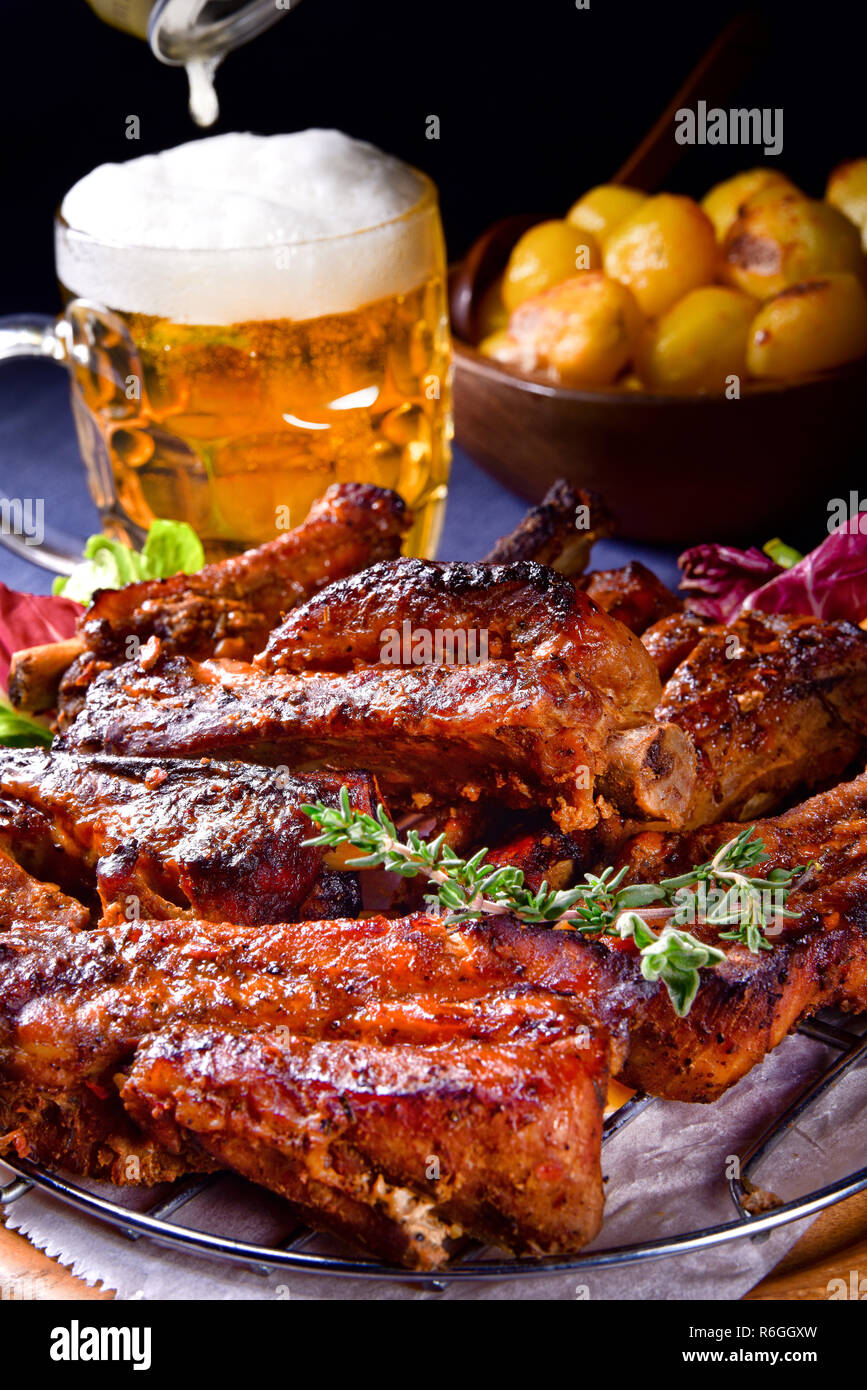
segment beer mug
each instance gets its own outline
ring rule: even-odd
[[[406,547],[410,554],[434,554],[443,520],[450,459],[450,365],[444,248],[435,188],[423,174],[337,132],[306,132],[288,137],[219,136],[119,166],[102,166],[69,191],[56,222],[56,266],[65,308],[59,320],[17,317],[0,321],[0,359],[44,355],[70,370],[73,414],[90,489],[106,532],[139,547],[155,517],[186,520],[198,533],[210,561],[261,543],[302,521],[314,500],[333,482],[364,481],[397,490],[416,517]]]

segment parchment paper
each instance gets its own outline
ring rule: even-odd
[[[668,1257],[630,1266],[489,1283],[447,1283],[441,1292],[413,1283],[338,1278],[277,1270],[265,1274],[156,1246],[145,1239],[134,1242],[40,1194],[32,1192],[10,1206],[6,1223],[89,1282],[116,1290],[120,1299],[437,1299],[454,1300],[737,1299],[771,1270],[810,1224],[809,1219],[785,1226],[760,1243],[746,1238],[701,1254]],[[657,1101],[605,1146],[606,1214],[603,1230],[591,1250],[685,1232],[730,1220],[733,1211],[726,1175],[727,1156],[736,1155],[833,1055],[830,1049],[802,1037],[791,1037],[716,1104],[705,1106]],[[852,1172],[867,1163],[867,1066],[861,1065],[817,1103],[754,1177],[761,1185],[787,1201]],[[179,1212],[186,1224],[208,1228],[216,1216],[219,1229],[242,1239],[267,1242],[286,1236],[293,1226],[280,1200],[232,1177]],[[153,1204],[154,1192],[108,1190],[114,1199],[139,1210]],[[326,1238],[313,1236],[304,1250],[336,1249]],[[0,1163],[0,1179],[13,1176]]]

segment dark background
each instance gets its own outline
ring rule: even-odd
[[[573,0],[305,0],[268,32],[228,57],[218,77],[221,118],[214,130],[247,129],[267,133],[328,124],[367,139],[426,169],[439,184],[450,253],[455,258],[492,219],[516,210],[560,215],[586,187],[610,177],[672,95],[687,71],[737,6],[702,0],[590,0],[590,10],[578,11]],[[99,162],[125,159],[197,137],[188,113],[185,74],[157,62],[145,43],[104,25],[82,0],[1,0],[0,25],[4,50],[0,102],[5,213],[0,232],[0,313],[57,308],[52,271],[51,216],[68,186]],[[777,163],[809,192],[820,193],[831,165],[865,149],[863,32],[857,30],[860,6],[833,0],[756,4],[773,26],[771,53],[737,95],[737,104],[784,108],[784,150]],[[720,146],[691,149],[668,186],[697,194],[728,173],[763,160],[760,152]],[[425,139],[425,117],[440,116],[441,140]],[[125,139],[125,118],[140,116],[141,140]]]

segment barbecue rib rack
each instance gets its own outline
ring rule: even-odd
[[[867,1014],[842,1027],[827,1015],[802,1023],[796,1031],[833,1049],[836,1055],[740,1156],[740,1177],[729,1180],[735,1215],[726,1223],[659,1239],[564,1257],[512,1259],[477,1243],[467,1246],[445,1270],[414,1271],[350,1253],[318,1254],[303,1248],[318,1234],[307,1228],[296,1229],[278,1246],[241,1242],[224,1232],[193,1229],[176,1224],[171,1218],[229,1175],[220,1173],[178,1180],[169,1192],[144,1212],[135,1212],[25,1160],[2,1160],[17,1177],[0,1190],[0,1205],[6,1207],[35,1188],[113,1228],[132,1241],[144,1238],[175,1249],[248,1266],[265,1276],[278,1269],[343,1277],[395,1280],[441,1290],[454,1281],[513,1279],[610,1267],[703,1250],[746,1237],[760,1242],[775,1228],[812,1215],[867,1188],[867,1166],[760,1215],[751,1215],[741,1203],[752,1187],[750,1175],[819,1098],[838,1083],[850,1069],[867,1058]],[[636,1094],[605,1121],[603,1143],[625,1127],[650,1105],[664,1103]]]

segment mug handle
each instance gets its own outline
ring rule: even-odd
[[[63,364],[68,360],[67,347],[58,328],[64,323],[48,315],[0,315],[0,363],[23,358],[43,358]],[[19,537],[0,530],[0,543],[13,553],[36,565],[58,574],[69,575],[81,558],[81,545],[62,538],[36,546],[29,546]],[[0,506],[11,501],[0,492]]]

